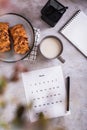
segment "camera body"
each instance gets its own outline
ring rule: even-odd
[[[52,27],[54,27],[58,21],[62,16],[68,7],[63,6],[63,5],[56,0],[49,0],[43,8],[42,8],[41,12],[42,16],[41,17],[44,21]]]

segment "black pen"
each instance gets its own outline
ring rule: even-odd
[[[67,84],[66,82],[67,90],[67,111],[69,111],[69,107],[70,103],[69,105],[70,99],[70,77],[68,75],[67,80]]]

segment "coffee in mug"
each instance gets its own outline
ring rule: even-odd
[[[64,64],[64,59],[60,58],[60,54],[62,53],[63,47],[63,46],[60,40],[55,36],[48,36],[44,38],[41,42],[40,46],[40,50],[43,56],[48,59],[52,59],[58,57],[58,59],[60,59]]]

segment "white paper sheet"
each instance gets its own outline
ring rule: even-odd
[[[51,118],[65,115],[66,111],[66,91],[65,84],[64,80],[61,66],[56,66],[54,67],[48,68],[32,71],[31,71],[27,73],[23,73],[22,76],[24,85],[25,93],[27,101],[27,103],[31,103],[29,102],[33,101],[33,107],[31,111],[29,113],[29,117],[32,122],[36,121],[39,113],[41,112],[45,113],[43,114],[49,118]]]

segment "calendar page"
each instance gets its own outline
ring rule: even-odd
[[[28,105],[32,100],[33,102],[33,106],[31,110],[30,112],[29,110],[29,117],[32,122],[36,121],[40,112],[44,112],[42,113],[49,118],[52,118],[65,115],[67,110],[66,109],[66,89],[63,74],[61,66],[54,66],[56,67],[46,68],[38,70],[31,71],[26,73],[22,73],[22,76],[24,85],[25,93]]]

